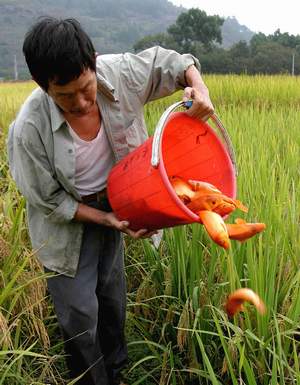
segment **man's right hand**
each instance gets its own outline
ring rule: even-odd
[[[115,228],[116,229],[126,234],[135,239],[144,238],[148,238],[157,233],[157,231],[149,231],[146,229],[142,229],[135,231],[129,229],[130,222],[126,221],[119,221],[113,212],[110,212],[105,215],[107,223],[106,226]]]
[[[78,203],[78,207],[74,217],[75,220],[82,222],[89,222],[98,224],[114,228],[126,234],[135,239],[144,238],[148,238],[157,233],[157,231],[149,231],[146,229],[141,229],[137,231],[130,230],[129,227],[130,225],[128,221],[119,221],[113,212],[105,212],[95,208],[89,206],[82,203]]]

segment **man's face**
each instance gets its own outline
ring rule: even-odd
[[[64,85],[59,85],[52,81],[49,82],[48,93],[64,113],[69,114],[75,117],[81,117],[87,115],[92,109],[96,102],[97,84],[96,77],[96,73],[87,68],[77,79],[71,81]]]

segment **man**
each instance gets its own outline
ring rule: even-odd
[[[127,354],[124,332],[126,293],[124,273],[122,232],[136,238],[151,236],[147,229],[136,231],[130,230],[130,223],[118,220],[111,210],[105,193],[106,181],[109,171],[115,163],[146,140],[147,132],[143,116],[143,107],[148,101],[168,95],[184,87],[184,100],[193,99],[193,104],[188,113],[201,119],[211,114],[213,109],[207,89],[197,69],[199,63],[194,57],[155,47],[142,52],[138,55],[126,54],[96,56],[92,42],[75,19],[60,20],[53,18],[44,18],[35,24],[26,35],[23,50],[32,77],[40,87],[29,96],[9,130],[8,146],[10,170],[20,190],[27,199],[29,230],[32,243],[45,270],[58,273],[48,279],[48,286],[65,342],[68,366],[72,377],[83,375],[77,384],[100,385],[111,385],[120,384],[120,371],[126,362]]]

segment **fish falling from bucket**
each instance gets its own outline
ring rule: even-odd
[[[232,317],[239,312],[245,310],[244,306],[244,302],[252,303],[260,314],[265,314],[266,310],[266,306],[260,297],[252,290],[248,288],[241,288],[236,290],[228,296],[225,306],[225,310],[229,317]]]
[[[242,204],[239,200],[233,199],[225,195],[212,184],[202,181],[190,180],[186,181],[182,178],[178,176],[171,176],[169,180],[180,200],[193,212],[198,215],[207,232],[213,241],[227,250],[230,246],[230,239],[237,240],[241,242],[245,241],[256,234],[264,230],[267,226],[263,223],[248,223],[242,219],[238,218],[234,224],[226,224],[222,217],[228,215],[238,208],[244,212],[248,212],[247,207]]]

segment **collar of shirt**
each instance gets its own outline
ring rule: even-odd
[[[118,97],[114,88],[105,78],[98,73],[96,73],[97,79],[97,91],[104,95],[110,100],[116,102],[118,101]]]
[[[50,115],[51,127],[53,132],[57,131],[66,121],[61,111],[52,98],[47,94],[46,94],[48,99],[50,110]]]

